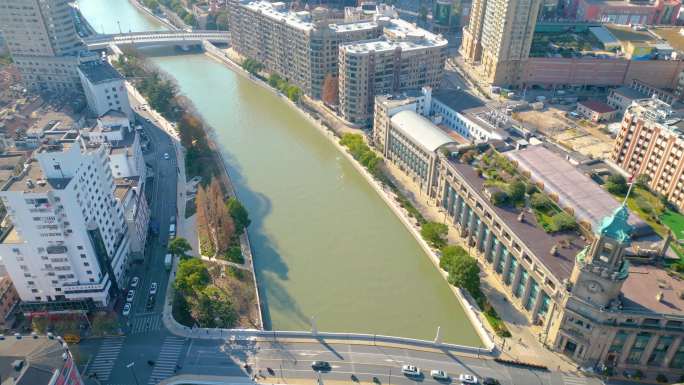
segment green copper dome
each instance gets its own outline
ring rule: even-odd
[[[623,204],[613,212],[611,216],[606,217],[602,220],[598,230],[598,235],[608,237],[618,241],[619,242],[626,245],[630,243],[631,239],[630,235],[633,229],[632,225],[628,224],[629,212],[627,206]]]

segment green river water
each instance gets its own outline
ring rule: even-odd
[[[252,221],[249,231],[267,328],[279,330],[310,330],[310,317],[315,317],[318,329],[326,331],[372,333],[427,339],[434,338],[437,327],[441,326],[443,340],[480,347],[481,342],[456,298],[417,243],[367,182],[320,132],[274,94],[256,85],[202,54],[171,54],[150,49],[147,54],[159,67],[175,78],[181,91],[194,102],[198,111],[214,129],[239,197],[248,208]],[[118,29],[139,31],[163,28],[155,21],[143,15],[126,0],[79,0],[80,9],[96,30],[114,34]]]

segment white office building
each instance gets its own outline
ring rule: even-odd
[[[108,63],[104,61],[96,60],[79,65],[78,71],[83,87],[89,109],[95,117],[101,117],[112,111],[122,112],[130,121],[134,121],[134,115],[129,102],[128,96],[123,77]]]
[[[106,306],[110,300],[110,290],[121,286],[125,276],[129,247],[129,235],[121,202],[115,198],[115,183],[109,163],[109,145],[90,143],[80,135],[72,141],[63,140],[60,144],[47,146],[38,150],[20,175],[12,178],[0,191],[0,198],[7,209],[12,226],[0,239],[0,257],[24,302],[57,304],[73,301],[92,301],[95,306]]]

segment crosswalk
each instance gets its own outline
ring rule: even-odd
[[[563,383],[566,385],[586,385],[586,381],[585,379],[581,377],[571,376],[565,376],[564,374],[563,379]]]
[[[164,339],[159,355],[156,361],[148,382],[149,385],[154,385],[158,383],[162,380],[171,376],[175,373],[177,365],[185,344],[186,339],[173,336],[169,336]]]
[[[138,315],[134,316],[130,321],[130,329],[129,334],[140,334],[152,331],[160,330],[162,326],[162,315],[159,313],[153,313],[155,314]]]
[[[97,354],[88,368],[88,375],[96,375],[96,378],[101,382],[106,382],[109,378],[110,374],[124,343],[125,337],[106,337],[103,341]]]

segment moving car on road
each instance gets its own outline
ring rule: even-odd
[[[126,302],[132,302],[134,298],[135,294],[135,290],[129,290],[126,297]]]
[[[157,292],[158,286],[157,282],[152,282],[152,284],[150,286],[150,295],[155,295]]]
[[[163,157],[165,160],[169,160],[170,159],[170,155],[168,153],[164,153],[163,156]]]
[[[448,375],[445,371],[441,370],[433,369],[430,373],[431,377],[432,377],[436,380],[448,380]]]
[[[474,376],[469,374],[460,374],[459,377],[459,381],[463,384],[478,384],[478,380],[477,377]]]
[[[140,280],[139,277],[136,276],[131,279],[130,286],[132,288],[134,288],[138,286]]]
[[[314,361],[311,366],[313,370],[318,371],[325,371],[330,370],[330,365],[328,362],[324,361]]]
[[[404,375],[411,376],[420,376],[421,374],[421,370],[417,367],[413,365],[410,365],[406,364],[408,365],[403,365],[401,370]]]
[[[148,296],[148,299],[146,304],[146,308],[147,310],[151,310],[154,306],[155,302],[155,296],[151,294],[151,295]]]
[[[128,316],[130,314],[131,308],[131,303],[126,303],[123,308],[122,314],[125,316]]]

